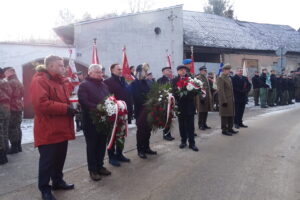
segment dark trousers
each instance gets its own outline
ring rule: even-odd
[[[9,126],[8,134],[8,138],[11,144],[13,144],[20,143],[22,139],[22,132],[21,128],[22,118],[22,111],[11,111],[10,115]]]
[[[132,123],[133,115],[133,105],[132,104],[128,104],[127,106],[128,114],[128,124],[131,124]]]
[[[178,116],[179,128],[180,134],[182,143],[186,143],[188,139],[189,142],[189,145],[193,145],[195,144],[194,135],[194,115],[180,115]]]
[[[86,142],[87,159],[88,165],[88,170],[94,172],[98,171],[99,170],[103,167],[103,162],[105,155],[106,149],[107,137],[104,133],[100,133],[96,131],[84,131],[84,134]]]
[[[257,89],[253,89],[253,94],[255,105],[258,105],[259,103],[259,97],[260,95],[259,88],[255,88]]]
[[[243,119],[242,121],[244,113],[246,104],[244,103],[235,102],[235,110],[234,123],[238,125],[242,124],[243,123]]]
[[[224,131],[232,130],[233,128],[233,118],[235,117],[228,117],[222,116],[221,119],[221,129]]]
[[[137,148],[138,152],[143,152],[150,148],[150,141],[151,133],[151,129],[148,124],[146,111],[144,109],[140,115],[138,120],[137,118],[137,124],[136,122],[137,128],[137,132],[136,136],[137,142]]]
[[[68,141],[64,141],[64,142],[53,144],[39,146],[38,148],[40,155],[39,164],[38,185],[40,191],[43,192],[51,191],[51,186],[49,185],[50,179],[51,177],[52,183],[53,184],[58,184],[62,182],[63,180],[63,169],[66,157],[68,145]]]
[[[208,112],[199,112],[198,115],[198,122],[199,128],[207,125],[207,122]]]

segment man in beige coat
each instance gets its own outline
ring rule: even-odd
[[[231,68],[231,64],[226,64],[222,69],[222,75],[218,78],[217,82],[219,102],[220,106],[219,114],[221,117],[221,122],[222,134],[229,136],[233,136],[231,135],[239,132],[233,130],[234,109],[234,99],[233,88],[232,84],[231,79],[229,76]]]
[[[199,129],[202,130],[211,129],[208,125],[207,127],[207,122],[208,112],[212,110],[212,99],[211,90],[207,77],[206,78],[207,73],[207,69],[204,65],[203,67],[200,67],[200,73],[197,77],[198,79],[202,81],[203,85],[204,90],[205,88],[206,94],[204,98],[202,95],[197,95],[196,98],[196,108],[198,112],[198,121]]]

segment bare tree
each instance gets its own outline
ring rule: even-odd
[[[142,12],[146,10],[148,10],[152,8],[154,3],[152,2],[154,1],[148,0],[128,0],[130,13],[135,13]]]
[[[208,0],[207,5],[204,6],[204,12],[221,16],[226,16],[224,17],[232,18],[234,17],[234,13],[233,6],[234,5],[230,4],[230,0]]]
[[[76,21],[75,17],[68,8],[64,8],[64,9],[59,10],[59,15],[56,21],[56,25],[59,26],[60,26],[73,23]]]
[[[80,20],[80,21],[84,21],[93,19],[90,13],[86,12],[85,12]]]

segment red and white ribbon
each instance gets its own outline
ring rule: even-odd
[[[172,103],[173,102],[175,102],[174,96],[170,93],[169,92],[168,99],[167,113],[167,117],[166,122],[164,128],[166,128],[168,123],[171,109]]]

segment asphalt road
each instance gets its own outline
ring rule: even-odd
[[[245,118],[249,128],[240,130],[240,134],[230,137],[221,135],[219,128],[219,118],[216,113],[210,114],[209,118],[211,123],[215,128],[208,132],[202,133],[201,137],[197,137],[196,142],[200,150],[199,152],[194,152],[187,148],[183,150],[178,148],[179,140],[178,131],[174,129],[175,142],[162,142],[160,133],[153,136],[152,141],[152,147],[160,153],[156,156],[152,156],[146,160],[142,160],[137,157],[134,148],[134,134],[128,138],[130,144],[127,148],[126,155],[132,159],[131,164],[124,164],[121,168],[108,167],[114,174],[109,177],[105,177],[100,181],[95,183],[89,179],[87,168],[83,161],[86,150],[81,148],[84,142],[79,140],[71,144],[66,168],[65,179],[69,182],[75,183],[75,190],[66,192],[54,192],[55,196],[60,200],[79,199],[96,200],[139,200],[143,199],[160,200],[259,200],[300,200],[300,106],[298,105],[281,112],[274,112],[270,114],[266,111],[254,110],[247,111]],[[22,184],[25,180],[29,184],[17,185],[12,181],[13,190],[3,190],[0,199],[5,200],[22,200],[41,199],[36,187],[36,177],[27,178],[25,171],[23,177],[19,180]],[[5,173],[1,167],[0,172],[5,174],[0,181],[1,188],[5,187],[5,179],[10,180],[16,174]],[[19,173],[22,168],[16,160],[10,166],[20,166],[18,170],[5,167],[9,171]],[[32,168],[36,168],[37,158],[34,151],[31,162]],[[35,170],[31,169],[33,175]]]

